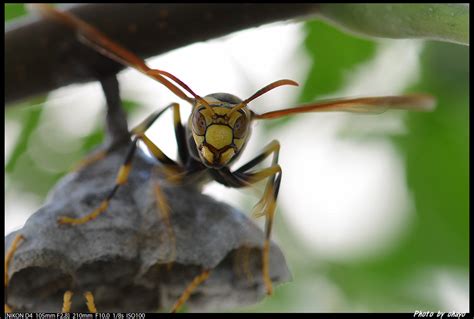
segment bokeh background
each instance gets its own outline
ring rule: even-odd
[[[323,21],[279,23],[243,31],[215,40],[194,44],[148,60],[149,65],[164,69],[178,76],[201,95],[217,92],[227,92],[246,98],[265,85],[280,78],[289,78],[300,82],[300,88],[281,87],[251,103],[256,112],[268,111],[326,98],[401,94],[407,92],[427,92],[438,99],[437,109],[431,113],[415,113],[392,111],[379,115],[355,115],[346,113],[306,114],[257,123],[250,143],[239,163],[252,158],[273,138],[281,142],[280,163],[284,170],[273,239],[281,245],[293,275],[293,281],[276,288],[273,296],[254,306],[232,311],[264,312],[360,312],[469,311],[469,202],[468,198],[469,152],[469,46],[417,40],[364,39],[342,32]],[[41,206],[49,190],[83,157],[103,141],[105,109],[104,100],[98,82],[62,88],[43,97],[5,109],[5,234],[21,227],[27,218]],[[119,76],[124,104],[129,114],[129,126],[136,124],[151,112],[176,100],[164,87],[133,70],[124,70]],[[204,192],[249,212],[261,194],[260,189],[233,190],[211,183]],[[170,113],[152,127],[149,136],[170,155],[176,154]],[[5,5],[5,21],[26,14],[22,4]]]

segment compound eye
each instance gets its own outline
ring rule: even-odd
[[[243,115],[236,120],[236,121],[234,125],[234,137],[239,139],[244,137],[247,129],[247,118]]]
[[[193,126],[194,132],[198,135],[204,135],[206,131],[206,121],[203,115],[203,114],[198,111],[194,113],[193,118]]]

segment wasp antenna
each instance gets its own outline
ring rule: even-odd
[[[131,67],[161,83],[176,95],[192,104],[194,100],[186,95],[183,91],[168,80],[164,76],[168,77],[194,96],[197,99],[201,101],[210,108],[203,99],[196,94],[185,84],[170,73],[160,70],[155,70],[148,67],[144,60],[134,54],[113,41],[94,27],[86,22],[66,11],[60,11],[48,4],[29,4],[28,9],[35,11],[48,18],[54,19],[67,25],[77,32],[80,41],[91,48],[103,55],[125,66]]]
[[[163,75],[169,78],[178,84],[192,95],[193,95],[195,99],[200,101],[208,109],[214,114],[214,112],[211,107],[206,100],[197,94],[187,85],[182,81],[172,74],[166,71],[160,70],[155,70],[157,71]]]
[[[283,79],[271,83],[260,89],[255,93],[251,96],[243,101],[239,104],[232,108],[228,115],[229,115],[238,110],[242,108],[250,102],[255,99],[273,89],[277,87],[285,85],[291,85],[296,86],[300,85],[296,82],[292,80],[287,79]]]

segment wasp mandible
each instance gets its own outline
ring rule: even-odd
[[[226,93],[214,93],[202,97],[194,92],[188,85],[169,72],[148,67],[143,59],[116,43],[94,27],[69,13],[56,10],[47,5],[37,4],[32,7],[46,17],[51,18],[64,24],[76,31],[80,41],[97,52],[121,64],[135,69],[165,86],[177,96],[191,105],[192,111],[187,124],[182,125],[179,103],[173,103],[161,110],[156,111],[131,131],[133,138],[129,151],[117,175],[115,185],[100,205],[92,212],[80,218],[61,217],[58,222],[62,224],[79,225],[94,219],[107,210],[110,202],[119,188],[127,182],[138,141],[142,141],[155,158],[161,163],[164,171],[170,181],[180,182],[191,178],[203,182],[214,180],[228,187],[238,188],[250,186],[263,180],[267,181],[262,197],[253,209],[254,216],[265,216],[265,240],[262,252],[262,272],[267,294],[272,294],[272,283],[269,271],[269,247],[278,194],[282,178],[282,169],[278,162],[280,143],[275,140],[271,142],[254,158],[240,167],[231,170],[232,164],[240,157],[250,137],[253,122],[259,120],[274,119],[289,115],[310,112],[341,111],[364,113],[380,113],[390,109],[399,109],[421,111],[430,111],[435,103],[433,96],[422,94],[344,99],[319,102],[258,114],[249,108],[249,103],[271,90],[284,85],[298,86],[295,81],[284,79],[268,84],[246,99],[241,99],[234,95]],[[168,108],[173,110],[174,129],[178,147],[178,160],[169,157],[147,137],[146,131]],[[170,237],[172,233],[165,197],[158,188],[156,196],[168,224]],[[259,170],[255,167],[272,155],[272,159],[270,167]],[[195,279],[204,281],[209,274],[208,269]],[[180,301],[175,305],[175,309],[184,302],[190,291],[186,291]],[[86,159],[86,163],[100,158]]]

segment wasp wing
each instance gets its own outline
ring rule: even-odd
[[[433,109],[435,105],[435,100],[432,96],[423,94],[412,94],[414,95],[374,97],[368,97],[348,99],[341,99],[329,101],[324,101],[302,105],[297,107],[273,111],[261,114],[256,114],[254,118],[261,119],[271,119],[293,114],[312,112],[319,112],[340,111],[360,113],[371,113],[376,114],[384,112],[389,109],[397,109],[419,111],[429,111]]]

